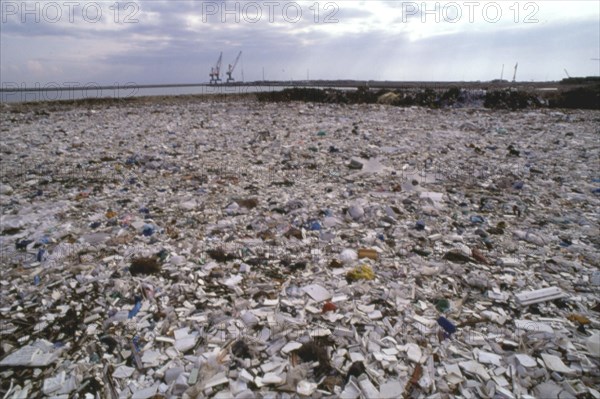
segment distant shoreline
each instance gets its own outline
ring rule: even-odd
[[[201,87],[215,89],[229,89],[239,87],[264,87],[268,88],[279,87],[310,87],[333,88],[358,88],[362,87],[376,89],[417,88],[437,88],[441,89],[455,87],[470,89],[503,88],[530,88],[534,89],[545,88],[554,88],[558,89],[572,86],[590,84],[585,82],[577,83],[577,79],[590,79],[588,78],[574,78],[572,83],[561,81],[528,82],[524,81],[511,82],[507,81],[404,81],[324,80],[296,81],[259,81],[212,84],[204,83],[176,83],[154,84],[138,84],[131,82],[114,85],[100,85],[94,82],[76,85],[72,81],[62,85],[55,82],[49,82],[43,85],[37,83],[29,87],[24,84],[11,86],[11,82],[4,82],[0,88],[0,93],[21,92],[52,91],[97,90],[149,89],[156,88],[180,88]]]
[[[397,106],[421,106],[433,108],[453,108],[462,107],[506,109],[549,108],[600,109],[600,82],[566,84],[559,82],[399,82],[379,82],[381,87],[355,85],[359,82],[336,82],[336,86],[327,86],[327,82],[319,81],[320,85],[285,85],[281,82],[269,82],[261,86],[240,83],[217,85],[193,84],[129,86],[99,86],[87,89],[74,89],[66,96],[61,95],[66,89],[39,89],[4,90],[0,92],[3,106],[9,106],[13,109],[38,105],[57,105],[88,106],[151,103],[160,104],[178,102],[231,101],[237,99],[251,99],[267,102],[288,102],[292,101],[326,103],[355,104],[369,104],[378,103]],[[182,91],[178,88],[200,87],[202,91]],[[392,95],[382,102],[380,98],[386,94]]]

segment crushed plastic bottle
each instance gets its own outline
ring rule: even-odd
[[[446,333],[450,335],[456,332],[456,326],[451,322],[449,320],[442,316],[441,316],[437,319],[437,323],[444,329]]]
[[[134,307],[130,310],[128,314],[128,318],[130,319],[136,316],[142,306],[142,298],[139,296],[135,296],[135,302]]]

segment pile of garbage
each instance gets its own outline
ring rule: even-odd
[[[459,86],[450,87],[430,88],[422,88],[416,87],[389,89],[370,89],[366,87],[360,87],[355,90],[344,90],[329,88],[289,88],[279,91],[256,93],[258,100],[266,102],[282,102],[299,101],[321,103],[350,104],[384,104],[404,107],[417,106],[432,108],[482,108],[512,110],[520,110],[542,108],[563,108],[600,110],[600,86],[597,82],[574,87],[560,87],[560,89],[539,91],[521,87],[498,88],[493,86],[487,87],[483,84],[477,88],[463,88]]]
[[[103,102],[82,106],[4,105],[1,120],[0,249],[0,395],[4,398],[298,398],[307,397],[372,398],[600,398],[600,183],[597,111],[539,109],[524,113],[482,109],[435,109],[369,104],[268,103],[249,100],[172,99],[159,102]]]

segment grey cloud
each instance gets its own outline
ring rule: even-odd
[[[560,78],[564,67],[578,71],[572,64],[579,63],[581,74],[590,73],[589,58],[597,56],[599,32],[597,22],[592,19],[574,24],[568,22],[542,23],[530,26],[487,26],[482,32],[463,31],[411,41],[407,36],[410,32],[398,33],[398,26],[369,26],[362,34],[351,30],[340,34],[337,24],[316,24],[308,17],[294,24],[279,19],[270,24],[266,18],[255,24],[213,21],[202,22],[202,3],[191,1],[160,2],[154,1],[140,4],[139,23],[122,25],[120,30],[95,30],[61,24],[20,24],[12,22],[2,25],[2,51],[9,56],[2,59],[3,80],[15,78],[13,65],[22,64],[31,59],[58,66],[69,73],[64,80],[73,75],[113,83],[117,75],[120,81],[134,81],[138,83],[177,83],[207,81],[209,70],[220,52],[224,52],[223,66],[231,62],[239,50],[243,51],[243,66],[247,80],[261,79],[263,66],[269,79],[304,79],[309,68],[311,78],[400,79],[496,79],[502,63],[511,64],[519,60],[522,76],[538,79]],[[105,50],[92,55],[88,64],[70,65],[60,58],[70,50],[59,48],[60,38],[68,38],[70,42],[95,43]],[[339,25],[364,21],[372,25],[373,12],[368,9],[369,1],[360,7],[339,2]],[[186,18],[192,16],[201,20],[193,29],[186,25]],[[392,15],[402,14],[395,3],[386,5]],[[125,53],[110,50],[124,45],[130,49]],[[52,46],[58,48],[54,53],[47,50]],[[305,10],[311,3],[301,3]]]

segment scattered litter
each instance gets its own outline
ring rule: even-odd
[[[527,320],[515,320],[515,326],[517,330],[525,331],[530,332],[539,332],[554,333],[554,329],[548,324],[542,322]]]
[[[36,367],[44,367],[49,365],[57,360],[61,351],[56,349],[53,344],[44,340],[38,340],[31,345],[25,346],[10,354],[0,361],[0,366],[13,366]]]
[[[352,282],[360,280],[372,280],[376,277],[371,267],[367,265],[361,265],[356,267],[352,270],[347,273],[346,278]]]
[[[515,354],[515,356],[521,365],[525,367],[534,367],[538,364],[537,363],[534,358],[528,355],[524,354]]]
[[[544,353],[543,352],[542,358],[547,368],[554,371],[565,374],[575,374],[575,371],[566,366],[560,358],[556,356]]]
[[[318,302],[324,301],[332,298],[332,294],[328,290],[321,286],[316,284],[311,285],[305,286],[302,290],[310,296],[314,300]]]
[[[442,316],[441,316],[437,319],[437,322],[448,334],[452,334],[456,332],[456,326],[451,322],[449,320]]]
[[[250,99],[163,99],[118,103],[3,105],[0,180],[0,264],[0,377],[3,397],[168,398],[184,397],[239,398],[312,397],[371,398],[463,397],[468,398],[599,397],[598,364],[600,360],[599,303],[600,228],[597,160],[597,111],[531,109],[525,113],[470,109],[438,110],[384,105],[403,101],[402,95],[385,96],[379,104],[259,103]],[[365,89],[375,99],[383,93]]]
[[[481,364],[473,360],[469,361],[459,362],[460,367],[466,372],[477,376],[481,378],[486,381],[487,381],[491,378],[488,372],[485,367]]]
[[[568,296],[557,287],[551,287],[532,291],[527,291],[516,294],[517,299],[522,306],[525,306],[538,303],[552,300],[562,298]]]
[[[359,249],[358,252],[358,258],[360,259],[365,258],[369,258],[375,260],[379,259],[378,258],[378,253],[376,250],[372,249]]]

